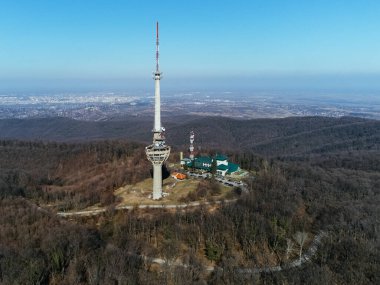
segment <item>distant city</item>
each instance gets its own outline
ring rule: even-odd
[[[380,95],[375,93],[357,94],[352,93],[344,94],[338,94],[318,92],[272,91],[199,91],[185,92],[178,91],[162,94],[162,116],[182,115],[222,116],[240,119],[265,118],[279,118],[293,116],[324,116],[333,117],[350,116],[374,119],[380,119]],[[154,101],[153,93],[139,92],[132,93],[122,92],[79,92],[77,93],[21,94],[0,94],[0,119],[15,118],[23,119],[28,118],[57,117],[65,117],[78,120],[97,121],[117,119],[126,116],[152,116]]]

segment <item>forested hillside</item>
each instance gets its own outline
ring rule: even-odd
[[[76,209],[99,203],[110,205],[114,202],[113,190],[123,185],[138,182],[150,176],[150,165],[146,159],[140,159],[145,156],[144,147],[139,144],[131,142],[106,141],[81,144],[77,143],[58,143],[11,141],[0,141],[0,197],[11,195],[27,197],[43,204],[54,204],[61,210]]]
[[[64,118],[49,118],[27,119],[8,119],[0,120],[0,133],[2,139],[42,140],[47,141],[85,141],[107,139],[129,138],[133,140],[146,140],[151,137],[150,132],[152,128],[152,119],[136,117],[128,117],[121,121],[103,121],[99,122],[85,121],[80,121]]]
[[[56,143],[3,140],[0,144],[0,284],[255,284],[380,284],[379,206],[380,200],[380,175],[379,122],[359,119],[301,118],[243,121],[217,118],[201,119],[172,123],[170,141],[180,150],[182,138],[193,128],[204,137],[197,139],[205,152],[225,151],[231,159],[247,169],[255,170],[255,179],[247,179],[248,193],[241,193],[237,201],[216,206],[173,210],[154,210],[108,211],[100,216],[65,220],[56,216],[56,208],[37,208],[37,203],[56,202],[64,209],[80,207],[96,202],[112,205],[112,189],[124,183],[134,183],[149,176],[150,165],[145,158],[143,144],[121,141],[111,141]],[[242,274],[240,268],[265,268],[282,264],[285,268],[288,262],[297,259],[302,248],[306,250],[314,236],[321,231],[327,232],[327,236],[310,262],[298,267],[276,272],[263,272],[255,274]],[[166,265],[156,266],[141,256],[164,258]],[[177,259],[184,263],[187,267],[167,265]],[[206,272],[203,267],[212,265],[216,268],[213,272]],[[306,237],[304,246],[298,242],[300,236]],[[208,127],[204,128],[194,123],[207,123]],[[222,135],[228,135],[227,139],[220,139]]]
[[[196,146],[231,149],[236,150],[252,151],[268,157],[286,156],[290,156],[298,154],[307,154],[313,152],[320,152],[335,150],[339,150],[379,149],[380,137],[380,121],[374,121],[362,119],[345,117],[341,118],[310,117],[300,118],[298,117],[279,119],[236,120],[227,118],[213,118],[203,118],[195,119],[184,124],[178,123],[168,134],[168,139],[175,145],[187,145],[187,140],[183,141],[184,136],[186,139],[190,130],[194,128],[196,136]]]
[[[251,151],[269,157],[301,155],[313,152],[323,153],[341,149],[356,151],[362,149],[379,149],[380,135],[380,121],[348,117],[338,118],[314,117],[296,117],[280,119],[268,119],[240,120],[218,117],[181,116],[183,117],[169,117],[162,119],[167,131],[167,144],[185,149],[188,147],[188,137],[191,130],[195,131],[196,139],[195,144],[196,148],[221,148],[227,150],[235,150]],[[127,139],[147,143],[151,141],[152,118],[138,117],[127,117],[122,120],[114,121],[90,122],[77,121],[64,118],[56,118],[17,120],[0,120],[0,139],[40,140],[49,141],[85,141],[111,139]]]

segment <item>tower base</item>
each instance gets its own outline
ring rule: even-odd
[[[152,145],[146,147],[146,154],[149,161],[152,162],[153,168],[153,192],[152,196],[153,200],[157,200],[163,198],[162,185],[162,165],[167,159],[170,153],[170,147],[159,141],[155,141]]]
[[[152,199],[155,200],[161,199],[163,195],[162,194],[162,165],[158,164],[153,164],[153,190]]]

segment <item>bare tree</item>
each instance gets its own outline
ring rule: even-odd
[[[308,234],[307,232],[296,232],[296,234],[294,236],[295,241],[296,241],[300,248],[299,251],[299,259],[301,259],[303,247],[306,240],[307,240]]]
[[[294,250],[294,242],[290,239],[286,239],[287,243],[286,254],[286,258],[288,261],[291,252]]]

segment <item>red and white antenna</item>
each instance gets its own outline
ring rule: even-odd
[[[159,24],[157,20],[156,27],[156,73],[159,73]]]

